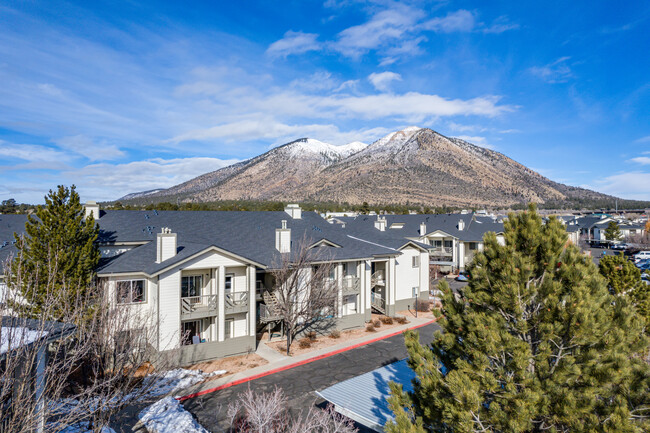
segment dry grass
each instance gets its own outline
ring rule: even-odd
[[[312,347],[306,348],[300,348],[300,340],[297,340],[291,347],[291,356],[295,356],[336,345],[353,340],[361,338],[367,335],[366,327],[343,331],[334,330],[326,336],[322,336],[314,341],[310,341]],[[284,355],[286,354],[286,340],[276,340],[268,343],[263,335],[262,338],[266,345]],[[389,329],[409,323],[407,319],[403,317],[403,323],[398,323],[397,318],[395,318],[392,325],[384,324],[382,330]],[[372,314],[370,325],[372,322],[381,320],[382,315]]]
[[[206,373],[210,373],[214,371],[223,370],[227,371],[224,375],[228,375],[254,368],[268,363],[268,361],[255,353],[250,353],[250,354],[228,357],[206,362],[199,363],[188,367],[189,369],[200,370]],[[207,380],[209,381],[224,376],[214,376]]]

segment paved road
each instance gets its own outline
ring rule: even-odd
[[[276,386],[282,388],[289,401],[292,411],[306,411],[314,405],[321,405],[325,403],[314,392],[404,358],[407,356],[402,334],[294,368],[186,401],[184,407],[194,414],[203,426],[214,433],[224,431],[227,426],[225,419],[228,404],[249,387],[256,392],[272,392]],[[440,326],[432,324],[419,328],[421,341],[428,344],[432,339],[433,333]]]

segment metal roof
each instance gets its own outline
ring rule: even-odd
[[[362,425],[379,432],[383,432],[383,428],[387,421],[394,419],[392,412],[389,408],[387,400],[390,396],[389,382],[395,382],[402,385],[403,389],[407,391],[412,391],[412,381],[416,375],[407,364],[408,360],[404,359],[342,382],[315,393],[334,405],[336,411]]]

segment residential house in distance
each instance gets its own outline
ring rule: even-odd
[[[446,214],[424,215],[420,214],[406,215],[383,215],[375,217],[365,215],[361,215],[353,219],[345,219],[345,228],[356,236],[372,239],[382,240],[387,239],[408,239],[427,246],[429,253],[429,264],[439,266],[442,271],[464,270],[471,261],[475,253],[483,249],[483,236],[488,232],[496,233],[498,242],[503,243],[503,223],[492,217],[480,216],[470,213],[463,214]]]

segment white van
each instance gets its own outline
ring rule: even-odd
[[[641,260],[650,259],[650,251],[641,251],[639,252],[633,256],[634,258],[635,263]]]

